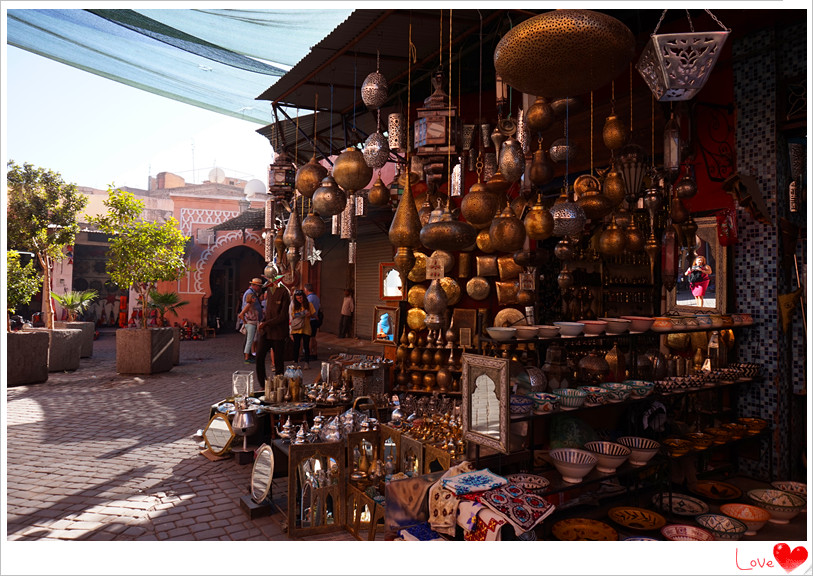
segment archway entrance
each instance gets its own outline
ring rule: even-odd
[[[211,267],[209,286],[210,295],[208,303],[208,325],[215,328],[220,332],[231,332],[236,330],[237,315],[239,311],[243,292],[247,289],[251,278],[262,275],[265,266],[265,262],[261,255],[254,249],[244,246],[238,246],[228,250],[218,257]]]

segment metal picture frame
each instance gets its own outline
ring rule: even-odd
[[[510,453],[509,444],[510,407],[509,400],[509,374],[510,360],[506,358],[496,358],[470,354],[462,354],[462,414],[464,439],[479,445],[485,446],[506,454]]]
[[[390,346],[396,346],[399,332],[399,308],[390,306],[375,306],[373,321],[373,341]]]

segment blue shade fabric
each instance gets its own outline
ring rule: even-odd
[[[255,100],[337,25],[347,18],[351,10],[80,10],[74,9],[14,9],[7,12],[7,41],[10,45],[143,90],[216,112],[265,125],[274,121],[270,104]]]

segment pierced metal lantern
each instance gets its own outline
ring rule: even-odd
[[[340,214],[345,208],[347,201],[347,197],[345,193],[336,183],[332,176],[329,173],[322,181],[320,187],[315,191],[312,199],[314,211],[323,216],[332,216]]]
[[[624,252],[626,241],[626,236],[623,230],[616,226],[615,216],[614,216],[605,230],[600,233],[599,240],[599,252],[605,256],[617,256]]]
[[[560,163],[573,161],[577,152],[576,145],[568,143],[567,138],[559,138],[552,143],[549,150],[550,157],[553,162]]]
[[[640,192],[646,168],[645,153],[642,147],[636,144],[627,144],[621,151],[618,160],[618,167],[623,177],[625,185],[627,200],[632,206],[640,196]]]
[[[605,145],[608,149],[613,150],[619,149],[626,144],[629,137],[629,132],[619,118],[613,113],[606,118],[602,133],[602,138]]]
[[[297,211],[294,209],[291,213],[282,237],[286,247],[292,247],[299,248],[305,245],[305,236],[302,229],[300,219]]]
[[[528,237],[535,240],[543,240],[547,238],[552,234],[554,225],[553,217],[549,210],[545,208],[541,200],[541,196],[538,196],[536,201],[525,216],[524,223],[526,231]]]
[[[389,148],[388,139],[379,132],[374,132],[366,138],[362,151],[363,156],[367,165],[372,168],[381,168],[387,163],[389,156]]]
[[[386,102],[388,95],[388,83],[385,77],[377,71],[369,74],[365,79],[361,88],[361,94],[362,100],[367,107],[374,110],[378,109]]]
[[[406,151],[406,135],[404,129],[404,118],[402,113],[391,113],[388,117],[388,142],[390,150],[399,151]]]
[[[348,147],[336,158],[333,168],[333,177],[338,185],[344,190],[349,193],[359,191],[366,187],[372,178],[373,170],[365,161],[364,155],[355,147]]]
[[[636,68],[658,101],[680,101],[689,100],[696,96],[708,79],[730,32],[715,18],[724,31],[712,32],[694,32],[670,34],[657,34],[657,28],[644,48],[637,63]]]
[[[376,181],[368,191],[367,197],[370,204],[374,206],[386,206],[390,201],[390,190],[384,184],[379,175]]]
[[[534,136],[548,129],[553,123],[555,119],[554,111],[550,104],[544,97],[538,96],[535,101],[528,109],[525,119],[529,132]]]
[[[494,249],[498,251],[512,253],[522,248],[526,237],[526,232],[524,224],[519,219],[509,205],[506,206],[501,214],[493,220],[489,229],[489,235]]]
[[[469,191],[463,198],[460,207],[461,214],[469,223],[477,229],[482,229],[489,226],[498,208],[497,200],[497,196],[487,191],[484,185],[478,182],[473,185]]]
[[[421,243],[426,247],[433,250],[440,250],[457,251],[465,249],[475,243],[477,233],[474,227],[469,223],[453,219],[447,207],[443,206],[433,211],[429,221],[421,230],[419,235]]]
[[[551,210],[554,222],[553,236],[578,236],[584,228],[586,221],[586,217],[582,208],[576,203],[568,199],[563,202],[559,202],[555,203]]]
[[[517,140],[509,136],[502,144],[500,149],[499,164],[499,171],[507,181],[511,183],[516,182],[520,179],[524,172],[525,166],[524,154],[522,153],[521,146]]]
[[[310,238],[315,239],[324,235],[327,230],[327,226],[323,219],[311,211],[302,221],[302,230],[304,235]]]

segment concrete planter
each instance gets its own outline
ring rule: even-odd
[[[160,328],[132,328],[120,329],[116,331],[116,371],[121,374],[149,374],[170,371],[174,364],[174,357],[173,348],[175,331],[172,327]]]
[[[172,327],[173,333],[173,344],[172,348],[173,356],[173,365],[180,365],[180,352],[181,344],[180,346],[181,338],[180,340],[181,328],[179,327]]]
[[[47,333],[49,337],[48,356],[48,372],[69,371],[73,371],[78,369],[80,360],[82,336],[82,330],[78,329],[59,329],[57,328],[50,330],[43,328],[24,328],[23,331],[41,332]]]
[[[82,336],[80,358],[86,358],[91,357],[93,353],[93,349],[95,330],[95,325],[93,322],[71,321],[57,321],[53,323],[55,328],[64,329],[78,329],[82,330]]]
[[[9,332],[6,337],[7,361],[7,386],[13,386],[38,383],[48,381],[48,359],[49,335],[42,330],[36,331],[29,331]]]

